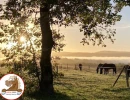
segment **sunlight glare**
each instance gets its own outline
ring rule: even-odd
[[[20,39],[21,42],[25,42],[26,40],[27,39],[23,36],[21,36]]]
[[[29,24],[28,28],[30,28],[30,29],[34,27],[34,24],[30,23]]]
[[[16,45],[16,43],[10,43],[6,45],[7,50],[8,49],[12,49],[11,48]]]

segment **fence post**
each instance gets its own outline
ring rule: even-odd
[[[114,87],[122,73],[125,68],[125,66],[124,66],[121,71],[113,85],[113,87]]]
[[[58,66],[57,64],[56,68],[57,74],[58,72]]]
[[[75,63],[75,70],[77,70],[76,65]]]
[[[68,63],[67,65],[67,71],[68,69]]]
[[[62,63],[61,65],[61,71],[62,69]]]
[[[89,72],[90,70],[90,66],[88,66]]]

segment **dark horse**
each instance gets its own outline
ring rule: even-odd
[[[82,64],[79,64],[79,68],[81,72],[82,70]]]
[[[97,71],[97,74],[100,68],[100,74],[103,74],[103,70],[104,70],[104,74],[108,74],[109,70],[112,69],[113,69],[113,74],[116,74],[116,68],[115,64],[108,64],[104,63],[106,64],[99,64],[96,71]]]

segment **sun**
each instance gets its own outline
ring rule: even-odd
[[[25,42],[26,40],[27,39],[23,36],[21,36],[20,39],[21,42]]]

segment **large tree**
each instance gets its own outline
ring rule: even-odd
[[[53,83],[52,69],[51,60],[51,53],[53,45],[55,44],[52,37],[52,33],[51,26],[55,25],[62,26],[66,26],[64,27],[75,25],[73,24],[78,24],[81,32],[84,33],[84,37],[81,42],[84,44],[86,43],[89,44],[90,40],[95,46],[95,44],[105,46],[104,41],[106,39],[110,39],[113,43],[113,37],[115,34],[115,30],[111,29],[111,26],[115,24],[116,21],[120,21],[121,16],[117,14],[120,11],[114,8],[118,8],[114,6],[115,5],[113,4],[119,1],[115,1],[112,4],[112,0],[8,0],[5,5],[1,5],[0,8],[1,13],[2,13],[0,18],[3,20],[9,20],[10,23],[16,26],[21,26],[25,22],[28,17],[32,16],[35,20],[35,24],[40,24],[42,36],[42,41],[41,59],[40,63],[41,69],[41,75],[40,90],[45,93],[52,93],[54,92]]]

